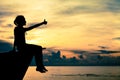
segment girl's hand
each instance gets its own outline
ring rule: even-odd
[[[45,24],[46,26],[47,22],[44,18],[43,24]]]

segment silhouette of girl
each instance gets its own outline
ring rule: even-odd
[[[44,67],[43,62],[42,47],[37,45],[29,44],[26,43],[25,34],[26,31],[32,30],[32,29],[42,25],[45,24],[47,24],[47,21],[44,20],[43,22],[36,24],[27,28],[22,27],[26,25],[26,21],[23,15],[19,15],[15,18],[14,23],[16,26],[14,29],[14,39],[15,37],[14,42],[14,48],[12,49],[16,50],[17,49],[21,54],[24,53],[25,53],[25,51],[31,52],[34,53],[35,56],[36,66],[37,64],[36,71],[38,71],[42,73],[46,72],[48,70]]]

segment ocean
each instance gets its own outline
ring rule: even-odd
[[[120,66],[46,66],[46,67],[48,70],[49,71],[45,73],[41,73],[36,71],[36,67],[34,66],[30,66],[27,71],[25,75],[23,80],[120,80]]]

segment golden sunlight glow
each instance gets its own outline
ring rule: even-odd
[[[2,0],[0,4],[1,6],[2,4],[1,9],[6,9],[1,11],[2,13],[6,12],[6,14],[1,14],[4,16],[1,18],[0,25],[1,25],[0,30],[3,31],[0,36],[0,39],[6,40],[9,42],[13,43],[13,38],[9,38],[14,36],[13,35],[13,30],[15,26],[13,23],[14,20],[17,15],[21,14],[25,16],[27,23],[28,24],[24,27],[28,27],[32,24],[35,24],[41,22],[45,19],[48,21],[48,25],[42,25],[42,26],[31,31],[27,32],[26,36],[27,40],[27,43],[41,45],[47,47],[57,47],[61,48],[80,49],[98,49],[98,46],[106,46],[110,48],[111,49],[119,49],[120,46],[115,44],[120,44],[120,40],[113,40],[113,38],[118,37],[120,36],[120,21],[119,19],[120,13],[115,13],[111,11],[104,5],[101,6],[100,0],[96,1],[92,0],[94,1],[88,0],[89,1],[77,0],[74,1],[70,0],[64,0],[66,1],[60,0],[52,0],[54,1],[46,0],[28,0],[30,1],[24,0],[25,1],[19,0],[10,0],[12,1],[6,0]],[[13,27],[8,27],[10,26],[9,23]],[[2,7],[5,6],[4,8]]]

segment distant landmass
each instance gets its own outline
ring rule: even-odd
[[[60,57],[61,56],[61,52],[59,51],[56,52],[52,52],[51,55],[45,54],[44,55],[44,64],[47,66],[119,66],[120,64],[120,56],[116,57],[110,56],[105,56],[95,55],[87,56],[87,57],[83,55],[80,55],[78,60],[76,57],[69,58],[65,58],[67,57],[63,55],[64,56]],[[35,64],[34,57],[31,63],[31,66],[34,66]]]

